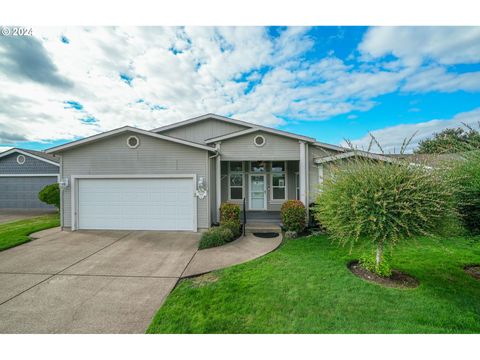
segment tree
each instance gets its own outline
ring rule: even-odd
[[[348,245],[352,248],[359,245],[371,245],[376,253],[374,271],[381,276],[384,258],[384,248],[389,245],[391,249],[400,241],[423,235],[433,235],[443,233],[455,217],[455,205],[449,178],[443,172],[421,166],[413,166],[402,163],[379,162],[358,157],[347,163],[333,168],[331,176],[323,181],[315,206],[315,216],[330,235],[332,239],[342,245]]]
[[[58,183],[54,183],[46,186],[39,192],[38,196],[39,200],[45,203],[50,205],[54,205],[58,210],[60,207],[60,192],[59,185]]]
[[[418,149],[414,150],[416,154],[431,154],[454,153],[468,151],[466,150],[480,149],[480,132],[468,125],[464,124],[466,129],[461,127],[455,128],[449,128],[444,130],[439,133],[435,133],[432,138],[423,140],[419,142]]]

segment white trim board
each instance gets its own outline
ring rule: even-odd
[[[55,153],[60,152],[65,150],[92,142],[98,141],[104,138],[120,134],[126,132],[131,132],[159,139],[176,143],[197,148],[208,151],[215,152],[216,150],[212,147],[199,144],[175,138],[169,136],[163,135],[129,126],[125,126],[120,128],[119,128],[105,132],[95,135],[79,140],[74,141],[66,144],[54,147],[46,150],[46,153]]]
[[[368,158],[375,160],[383,161],[393,163],[397,163],[398,161],[383,155],[376,154],[360,151],[351,151],[349,152],[326,157],[314,158],[314,162],[317,164],[321,164],[336,161],[342,159],[358,156]]]
[[[35,155],[17,148],[13,148],[11,149],[6,151],[2,153],[0,153],[0,158],[11,154],[17,152],[23,155],[28,156],[35,159],[54,165],[58,167],[60,166],[59,163]]]
[[[59,174],[0,174],[0,177],[56,177],[57,179],[59,178]]]
[[[192,195],[194,199],[193,220],[192,231],[197,232],[198,230],[198,199],[195,195],[197,180],[197,174],[160,174],[158,175],[71,175],[70,195],[71,197],[71,230],[73,231],[77,230],[78,218],[77,204],[76,200],[78,197],[78,191],[77,180],[86,179],[151,179],[174,178],[192,178]]]

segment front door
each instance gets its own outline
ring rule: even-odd
[[[250,197],[249,206],[250,210],[266,210],[266,174],[250,174],[250,182],[249,187]]]

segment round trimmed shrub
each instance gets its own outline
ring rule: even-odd
[[[306,223],[306,210],[304,205],[301,201],[297,200],[288,200],[283,203],[281,209],[281,218],[283,226],[285,231],[292,231],[297,233],[301,233],[305,229]]]
[[[382,275],[383,250],[386,245],[392,247],[399,241],[421,235],[445,234],[455,222],[456,216],[453,194],[454,187],[442,171],[420,166],[398,163],[378,162],[359,158],[333,169],[330,177],[324,180],[316,202],[315,215],[335,241],[342,245],[353,247],[357,245],[372,245],[376,251],[375,262],[376,273]]]
[[[38,196],[39,200],[47,204],[52,205],[54,205],[58,210],[60,207],[60,191],[58,182],[53,184],[47,185],[39,192]]]
[[[226,203],[222,203],[220,207],[220,222],[222,223],[228,221],[236,221],[240,222],[240,207],[238,204]]]

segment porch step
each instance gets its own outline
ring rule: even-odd
[[[281,229],[279,224],[270,222],[271,223],[265,222],[256,222],[258,221],[250,223],[247,222],[246,227],[246,233],[263,232],[276,232],[280,233]]]

